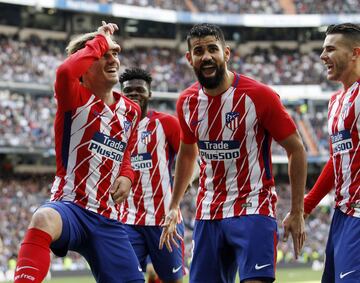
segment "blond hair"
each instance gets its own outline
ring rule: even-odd
[[[84,48],[86,44],[87,41],[94,39],[98,32],[92,32],[90,33],[82,34],[71,40],[65,50],[66,50],[67,54],[69,55],[73,54],[79,50]]]

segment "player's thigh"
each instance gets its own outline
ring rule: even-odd
[[[124,228],[129,238],[131,244],[134,250],[140,264],[140,266],[144,272],[146,271],[147,259],[147,258],[149,254],[148,247],[145,240],[145,236],[142,231],[142,226],[130,225],[124,224]]]
[[[85,231],[82,226],[83,221],[81,219],[85,217],[86,219],[86,210],[82,209],[76,205],[72,203],[68,202],[49,202],[42,206],[46,209],[52,209],[56,211],[60,215],[61,221],[61,232],[55,241],[53,241],[50,247],[54,254],[61,257],[66,255],[69,249],[70,250],[78,251],[82,244],[82,240],[86,235]]]
[[[47,206],[43,205],[36,210],[31,219],[31,221],[29,225],[29,228],[34,228],[39,229],[49,234],[53,240],[57,240],[60,237],[62,229],[62,218],[58,211],[52,207]]]
[[[334,223],[332,232],[335,236],[333,239],[334,250],[335,282],[345,283],[360,282],[360,218],[349,216],[337,209],[334,214]]]
[[[125,230],[122,224],[116,221],[108,219],[99,219],[94,225],[93,230],[87,244],[86,248],[80,252],[82,253],[89,263],[94,276],[98,283],[111,283],[134,282],[143,282],[144,278],[143,273],[136,255]]]
[[[233,282],[228,280],[229,278],[235,277],[236,269],[236,261],[235,254],[229,249],[228,249],[221,229],[220,220],[213,220],[211,221],[201,220],[196,222],[193,234],[193,255],[190,270],[190,283],[215,282]],[[228,251],[227,256],[225,256],[226,251]]]
[[[276,256],[278,237],[277,224],[275,219],[270,217],[259,215],[249,215],[247,216],[243,216],[224,219],[222,223],[227,242],[233,247],[236,253],[237,262],[239,266],[240,279],[244,282],[247,280],[259,280],[260,277],[263,282],[271,282],[275,280]]]
[[[162,228],[158,226],[149,226],[144,228],[144,232],[152,263],[156,272],[161,280],[166,282],[175,281],[183,277],[185,273],[184,258],[184,243],[182,240],[176,239],[179,246],[178,248],[173,245],[173,251],[169,252],[166,248],[159,250],[159,240],[162,232]],[[183,238],[184,234],[184,227],[183,223],[177,225],[177,231]]]

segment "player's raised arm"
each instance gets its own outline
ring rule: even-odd
[[[81,84],[87,86],[83,79],[83,75],[87,72],[94,62],[100,59],[108,50],[112,50],[117,53],[120,52],[120,46],[112,40],[111,36],[118,29],[117,25],[111,23],[107,24],[103,22],[102,26],[99,27],[97,31],[81,35],[70,42],[65,51],[68,53],[68,57],[58,68],[56,73],[55,92],[56,97],[59,102],[59,107],[66,110],[74,108],[78,98],[69,94],[77,92]],[[91,89],[91,85],[86,87]]]

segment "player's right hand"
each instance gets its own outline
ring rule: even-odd
[[[177,208],[175,209],[171,209],[167,215],[166,215],[164,224],[162,225],[163,229],[160,239],[159,245],[159,249],[162,249],[164,245],[165,244],[169,252],[172,252],[172,245],[173,245],[178,248],[179,246],[178,241],[177,243],[176,239],[183,241],[183,238],[178,233],[176,227],[177,227],[178,215],[179,209]]]
[[[99,34],[103,35],[106,39],[108,43],[109,47],[109,50],[120,50],[120,46],[115,42],[112,40],[111,35],[113,35],[115,31],[119,30],[118,26],[114,23],[107,23],[104,21],[102,21],[102,26],[99,27],[97,31],[98,31]]]
[[[292,235],[293,243],[294,247],[295,259],[297,259],[299,255],[304,244],[306,238],[304,217],[303,213],[288,213],[284,219],[283,221],[284,235],[284,239],[285,243],[288,239],[290,233]]]

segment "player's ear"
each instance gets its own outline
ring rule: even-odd
[[[354,60],[359,59],[360,59],[360,46],[356,47],[354,47],[353,50],[353,56]]]
[[[194,65],[192,63],[192,57],[190,52],[188,50],[185,55],[185,56],[187,60],[190,64],[190,65]]]
[[[224,48],[224,57],[226,62],[228,62],[230,58],[231,50],[230,51],[230,46],[227,46],[227,44]]]

